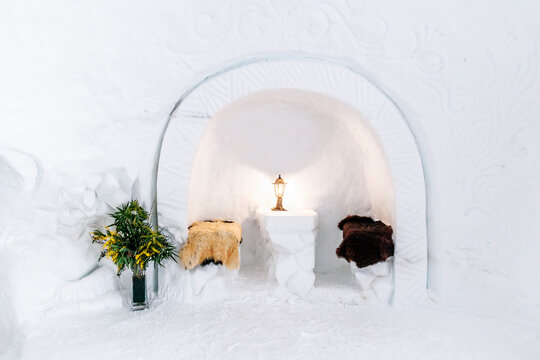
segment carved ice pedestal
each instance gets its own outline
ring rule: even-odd
[[[310,210],[272,211],[268,209],[258,209],[257,215],[262,235],[266,239],[271,256],[269,270],[269,277],[277,280],[278,284],[286,288],[293,293],[305,297],[314,284],[315,276],[313,271],[315,260],[315,238],[317,230],[318,220],[317,212]]]

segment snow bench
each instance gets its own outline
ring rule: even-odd
[[[240,264],[240,251],[239,246],[242,241],[242,232],[241,225],[231,221],[215,220],[200,222],[195,222],[188,229],[188,237],[179,254],[180,263],[188,272],[189,281],[185,283],[184,291],[187,298],[205,297],[216,298],[217,293],[222,292],[226,281],[236,277]]]
[[[343,231],[343,241],[336,250],[336,254],[339,258],[343,258],[349,262],[352,272],[364,298],[368,302],[376,302],[389,303],[393,293],[392,264],[393,264],[394,244],[392,237],[393,231],[391,226],[385,224],[380,221],[376,221],[371,218],[354,215],[344,218],[338,225],[339,229]]]

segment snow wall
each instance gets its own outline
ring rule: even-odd
[[[343,0],[310,2],[208,1],[203,2],[147,1],[116,2],[96,1],[45,3],[33,0],[25,2],[8,1],[0,3],[0,147],[30,156],[39,166],[41,180],[33,191],[22,192],[3,182],[8,178],[21,185],[34,175],[16,169],[20,160],[0,168],[2,185],[13,190],[3,191],[0,280],[0,353],[17,322],[50,306],[50,302],[101,296],[117,286],[113,277],[95,286],[87,278],[96,249],[89,247],[83,234],[112,204],[136,194],[149,205],[153,163],[158,141],[168,114],[181,94],[198,79],[226,62],[264,52],[288,53],[294,51],[338,57],[354,62],[371,74],[406,114],[423,155],[428,197],[429,284],[432,297],[441,304],[521,311],[538,310],[540,288],[535,286],[540,248],[540,197],[539,168],[540,144],[539,64],[540,3],[530,0],[513,3],[506,1],[403,2],[399,1],[365,3]],[[38,284],[49,291],[26,295],[29,284]],[[104,263],[99,279],[105,279],[114,271]],[[59,270],[67,260],[76,264],[64,272]],[[58,283],[73,290],[59,295]],[[5,192],[20,194],[5,202]],[[50,251],[43,264],[43,251]]]

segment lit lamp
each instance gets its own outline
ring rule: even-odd
[[[277,201],[276,206],[271,210],[274,211],[286,211],[282,204],[282,199],[284,195],[284,192],[286,184],[282,178],[281,179],[281,175],[280,174],[273,184],[274,186],[275,196],[277,197]]]

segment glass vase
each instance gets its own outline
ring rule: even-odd
[[[131,311],[135,311],[147,309],[148,307],[146,289],[146,284],[145,271],[139,267],[132,270],[132,302]]]

